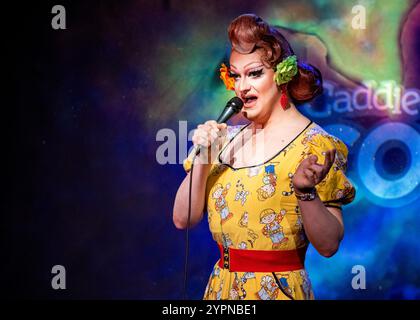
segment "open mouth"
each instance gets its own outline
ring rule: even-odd
[[[257,100],[257,96],[251,95],[244,98],[244,103],[246,106],[250,106],[254,104],[255,104],[256,100]]]

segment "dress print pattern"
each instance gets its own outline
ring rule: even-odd
[[[325,159],[325,151],[333,148],[337,150],[334,162],[325,179],[316,186],[319,197],[326,206],[340,207],[353,201],[355,197],[355,189],[346,176],[348,149],[341,140],[329,134],[316,123],[311,122],[299,135],[271,159],[262,164],[240,168],[235,168],[221,161],[222,157],[210,169],[206,186],[206,199],[209,227],[213,238],[219,245],[244,250],[281,250],[306,249],[309,243],[304,231],[304,227],[297,200],[294,194],[292,182],[293,175],[301,161],[311,154],[318,155],[318,163],[323,163]],[[209,278],[203,298],[210,300],[255,300],[314,299],[311,282],[305,269],[282,272],[241,272],[235,272],[220,268],[217,261]],[[246,126],[228,126],[228,137],[220,154],[228,147]],[[191,165],[188,157],[184,163],[184,169],[189,172]]]

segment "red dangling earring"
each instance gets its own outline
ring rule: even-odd
[[[284,86],[282,89],[282,93],[280,99],[280,104],[284,111],[285,110],[289,107],[289,101],[286,93],[286,89]]]

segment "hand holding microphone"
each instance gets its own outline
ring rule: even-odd
[[[193,134],[192,141],[195,147],[194,151],[197,155],[196,161],[201,164],[210,164],[214,159],[215,155],[222,145],[226,137],[226,132],[227,124],[225,123],[218,124],[215,120],[209,120],[203,124],[199,124]]]
[[[206,121],[204,124],[200,124],[194,132],[192,139],[194,146],[194,150],[192,154],[196,156],[198,161],[203,164],[211,164],[214,159],[214,157],[222,145],[226,137],[226,131],[227,127],[226,122],[235,114],[239,113],[243,105],[243,101],[239,97],[235,97],[229,100],[217,121],[213,120]]]

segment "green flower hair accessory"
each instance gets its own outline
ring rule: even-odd
[[[277,65],[274,70],[275,70],[274,80],[279,86],[290,81],[297,73],[298,72],[297,63],[297,57],[294,55],[290,56],[289,56],[278,64]]]

